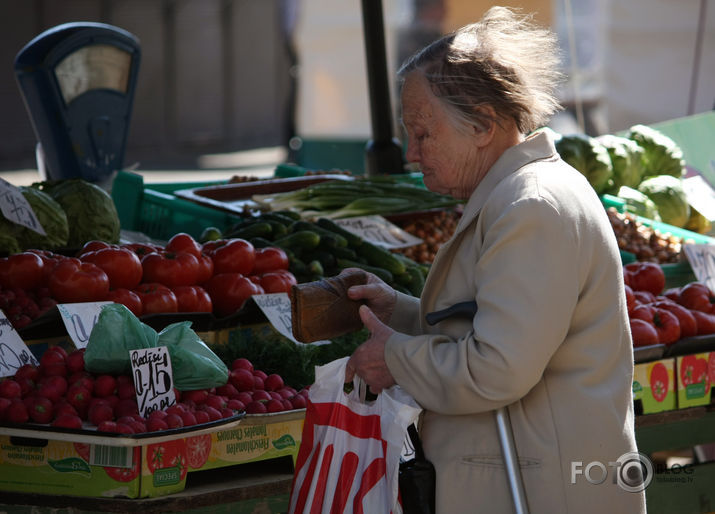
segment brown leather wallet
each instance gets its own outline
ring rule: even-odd
[[[312,282],[293,285],[291,291],[292,333],[297,340],[304,343],[327,339],[359,330],[363,325],[358,311],[363,302],[352,300],[347,297],[347,291],[349,287],[366,283],[367,277],[363,271],[350,271],[341,275]]]

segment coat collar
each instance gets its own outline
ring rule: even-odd
[[[478,214],[492,192],[503,179],[522,167],[532,162],[553,157],[556,153],[554,142],[547,130],[534,133],[521,143],[509,148],[500,156],[474,191],[465,205],[462,216],[455,231],[459,232],[465,228]]]

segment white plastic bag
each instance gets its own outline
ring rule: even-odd
[[[356,377],[353,390],[347,395],[343,390],[347,357],[316,368],[316,381],[311,387],[300,447],[297,459],[290,501],[290,513],[396,513],[401,511],[398,501],[398,473],[400,456],[405,438],[407,426],[415,421],[421,409],[410,395],[397,386],[383,390],[375,401],[364,403],[360,398],[359,392],[361,381]]]

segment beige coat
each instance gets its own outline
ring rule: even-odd
[[[508,406],[531,514],[584,513],[634,514],[645,511],[645,493],[626,492],[615,483],[615,463],[621,455],[636,450],[631,390],[633,359],[620,260],[615,237],[599,199],[583,176],[560,160],[548,135],[542,133],[509,150],[499,159],[469,199],[454,236],[438,251],[420,301],[401,294],[389,325],[398,332],[386,343],[385,360],[397,383],[414,396],[425,411],[421,433],[427,455],[437,470],[437,511],[441,513],[513,513],[493,412],[496,408]],[[424,321],[425,314],[465,300],[476,300],[480,310],[473,319],[451,319],[430,327]],[[599,461],[609,474],[603,483],[593,485],[582,473],[592,461]],[[591,465],[589,477],[596,482],[603,478],[600,465]]]

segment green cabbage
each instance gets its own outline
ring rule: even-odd
[[[66,246],[69,236],[69,228],[67,216],[59,203],[47,194],[35,188],[22,186],[19,189],[32,208],[46,235],[41,234],[21,225],[14,225],[13,235],[22,249],[55,249]]]
[[[10,232],[12,223],[3,218],[0,221],[0,256],[11,255],[22,251],[16,239]]]
[[[647,177],[663,175],[670,175],[674,177],[679,178],[683,176],[685,172],[685,162],[683,157],[683,153],[679,146],[670,138],[656,129],[643,125],[636,125],[631,127],[627,136],[630,139],[634,141],[644,150],[642,162],[643,166],[643,178]]]
[[[111,243],[119,242],[120,223],[116,207],[110,195],[102,188],[94,184],[81,179],[67,179],[58,181],[44,182],[36,185],[51,196],[62,208],[66,214],[69,224],[69,236],[67,244],[70,248],[80,248],[87,242],[91,240],[99,240]]]
[[[576,134],[563,136],[555,144],[557,150],[562,159],[583,174],[599,195],[613,188],[613,171],[610,157],[607,148],[596,139],[586,135]]]
[[[597,137],[596,139],[607,148],[612,165],[613,171],[613,190],[618,191],[621,186],[626,186],[630,188],[636,188],[642,180],[642,160],[644,151],[635,141],[622,137],[608,134]]]
[[[625,201],[627,211],[642,217],[657,221],[661,221],[656,205],[647,195],[635,189],[625,186],[621,186],[617,192],[617,196]]]
[[[685,192],[683,188],[681,179],[668,175],[659,175],[645,180],[640,184],[638,190],[647,195],[655,204],[662,221],[668,224],[683,228],[687,223],[690,217],[690,206]]]

